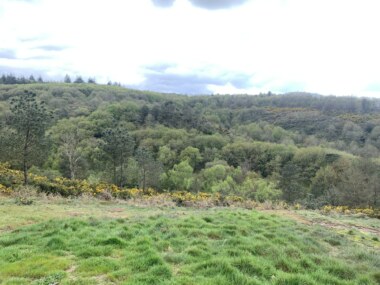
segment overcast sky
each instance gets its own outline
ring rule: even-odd
[[[98,83],[105,83],[109,80],[120,82],[125,85],[137,88],[165,92],[192,94],[228,93],[233,94],[243,93],[254,94],[271,91],[277,93],[303,91],[323,94],[350,95],[380,97],[380,0],[175,0],[0,0],[0,74],[12,72],[17,75],[41,75],[47,79],[62,80],[66,73],[73,78],[78,75],[95,77]]]

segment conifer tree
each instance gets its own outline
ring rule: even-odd
[[[31,166],[36,164],[41,159],[43,151],[45,132],[51,118],[51,114],[47,110],[44,103],[37,101],[35,92],[25,91],[25,93],[11,100],[11,107],[12,115],[10,119],[10,126],[14,131],[13,135],[14,147],[14,156],[21,165],[24,176],[24,184],[28,184],[28,171]]]

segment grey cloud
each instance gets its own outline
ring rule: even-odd
[[[209,84],[209,81],[203,78],[201,78],[195,75],[181,75],[160,73],[158,74],[145,74],[146,78],[144,82],[136,86],[130,86],[132,87],[145,90],[150,90],[154,91],[167,93],[188,94],[205,94],[210,93],[207,88],[207,84]]]
[[[247,2],[249,0],[189,0],[193,5],[198,7],[212,10],[221,9],[232,8],[232,7],[241,5]]]
[[[159,63],[161,64],[157,64],[146,66],[147,73],[148,72],[166,72],[167,69],[174,66],[173,64],[165,63]]]
[[[18,39],[22,42],[27,42],[25,43],[31,42],[35,42],[43,40],[48,39],[48,36],[46,35],[37,35],[39,36],[27,37],[23,37]]]
[[[169,93],[189,94],[193,95],[200,94],[208,94],[213,93],[208,89],[208,85],[218,85],[223,86],[229,83],[238,88],[245,88],[250,86],[250,80],[251,76],[243,74],[229,73],[225,73],[218,76],[209,76],[201,74],[177,74],[166,71],[172,65],[162,64],[151,66],[146,68],[145,81],[137,86],[129,86],[135,88],[155,91]]]
[[[170,7],[174,4],[175,0],[152,0],[152,1],[155,6],[165,8]]]
[[[0,49],[0,59],[4,59],[19,60],[42,60],[54,58],[52,56],[46,55],[19,57],[14,50],[8,49]]]
[[[16,56],[16,52],[15,54],[14,50],[8,49],[0,49],[0,58],[7,59],[14,59],[18,58]]]
[[[38,56],[32,56],[21,58],[24,60],[47,60],[54,59],[54,57],[52,56],[44,55],[40,55]]]
[[[232,73],[226,73],[223,77],[222,75],[222,80],[226,83],[230,83],[237,88],[242,89],[247,88],[251,86],[250,79],[251,81],[252,76],[248,74]]]
[[[42,45],[40,46],[35,47],[35,49],[38,49],[46,51],[61,51],[66,49],[68,47],[56,45]]]
[[[33,75],[39,74],[37,75],[44,73],[44,71],[30,68],[21,68],[13,67],[2,65],[0,65],[0,74],[14,74],[18,76],[30,76],[28,75],[35,74]]]
[[[189,0],[190,3],[194,6],[202,8],[211,10],[224,9],[230,8],[241,5],[249,1],[250,0]],[[174,4],[175,0],[152,0],[153,4],[158,7],[163,7],[165,8],[170,7]]]

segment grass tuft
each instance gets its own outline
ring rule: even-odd
[[[237,284],[246,285],[301,284],[372,285],[379,284],[380,257],[377,247],[367,248],[352,241],[358,234],[341,236],[330,229],[299,224],[270,214],[248,210],[219,208],[215,209],[176,209],[132,208],[117,204],[118,211],[111,211],[115,205],[110,202],[102,204],[88,204],[78,204],[78,208],[70,204],[51,205],[55,212],[69,211],[67,217],[48,221],[34,217],[40,222],[27,226],[18,226],[15,230],[4,232],[0,238],[0,284],[57,284],[64,285],[89,284],[186,285],[190,284],[211,285],[224,285]],[[73,212],[86,211],[85,207],[93,216],[80,218],[72,215]],[[18,207],[12,201],[12,206],[28,212],[32,206],[39,209],[38,202],[28,207]],[[26,216],[29,224],[34,214],[29,211]],[[6,210],[3,215],[8,222],[16,217],[9,217]],[[120,215],[128,214],[128,219],[117,217]],[[371,242],[372,236],[368,235],[367,240]],[[105,216],[109,212],[113,216]],[[42,213],[36,210],[36,215]]]

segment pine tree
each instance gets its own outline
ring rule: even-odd
[[[64,83],[71,83],[71,79],[69,75],[67,73],[64,78]]]
[[[74,83],[84,83],[84,81],[81,76],[77,76],[75,80],[74,79]]]
[[[115,127],[117,128],[108,129],[104,132],[103,137],[104,142],[103,149],[109,160],[112,166],[113,179],[113,183],[114,183],[122,187],[125,183],[125,169],[126,163],[128,159],[132,154],[134,149],[134,141],[127,131],[127,130],[119,127]]]
[[[139,148],[136,153],[136,158],[138,163],[139,169],[139,187],[145,191],[148,187],[152,187],[157,186],[162,170],[162,165],[156,161],[155,161],[151,152],[143,148]]]
[[[45,137],[45,132],[51,117],[50,113],[47,111],[43,102],[38,102],[35,93],[26,90],[23,95],[16,97],[11,100],[11,107],[12,115],[9,122],[11,127],[14,131],[14,135],[13,139],[14,143],[14,156],[21,165],[24,176],[24,184],[28,183],[28,169],[37,162],[42,156],[43,141]]]

